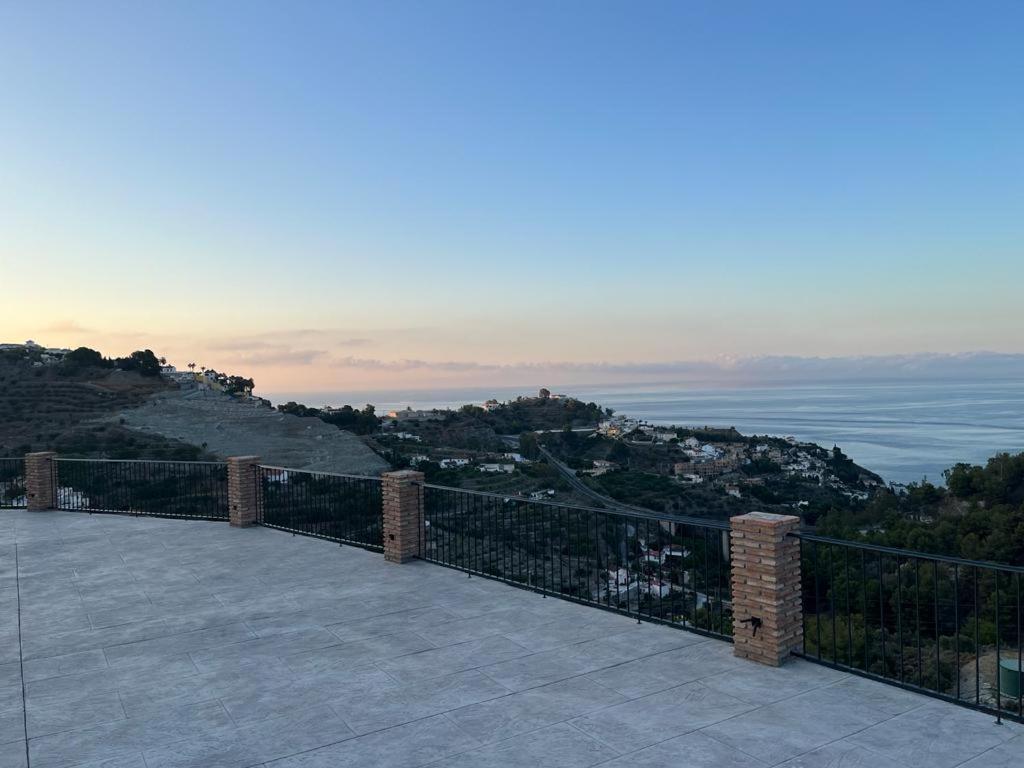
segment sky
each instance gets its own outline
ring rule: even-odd
[[[1024,262],[1024,5],[1018,2],[377,2],[0,2],[0,341],[36,340],[50,346],[91,346],[113,356],[147,346],[180,366],[190,362],[255,377],[259,388],[290,392],[478,385],[590,383],[683,375],[691,364],[758,371],[747,359],[853,358],[977,352],[1024,354],[1020,269]]]

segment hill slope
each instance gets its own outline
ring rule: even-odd
[[[110,417],[110,421],[149,435],[196,445],[216,455],[259,455],[269,464],[319,471],[361,474],[379,474],[389,466],[356,436],[313,417],[299,417],[208,390],[169,390],[155,394],[140,405],[126,409]]]

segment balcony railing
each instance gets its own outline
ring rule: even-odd
[[[1021,585],[1024,569],[803,534],[801,539],[804,657],[995,714],[1020,718],[1024,708],[1021,674],[1024,649]]]
[[[20,458],[0,458],[0,508],[12,508],[25,506],[26,500],[24,469],[24,460]]]
[[[679,517],[621,513],[424,484],[424,540],[420,548],[426,560],[548,594],[661,623],[672,624],[722,639],[731,636],[732,621],[730,597],[728,523]]]
[[[263,525],[298,534],[308,535],[379,551],[383,549],[381,478],[308,471],[261,465],[256,470],[258,489],[258,522]]]
[[[132,514],[163,517],[217,520],[226,520],[228,515],[227,468],[224,462],[202,462],[80,459],[61,458],[54,460],[56,507],[61,510]]]

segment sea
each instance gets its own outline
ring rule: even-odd
[[[614,409],[616,413],[658,424],[734,427],[744,434],[790,436],[830,447],[837,445],[857,463],[881,475],[888,483],[943,482],[942,471],[959,462],[981,464],[998,452],[1024,452],[1024,381],[966,381],[880,382],[851,384],[783,385],[764,387],[694,387],[678,384],[560,387],[551,389]],[[311,405],[374,404],[379,413],[402,408],[446,408],[481,402],[492,397],[502,400],[536,393],[525,388],[467,389],[267,394],[274,402],[293,400]]]

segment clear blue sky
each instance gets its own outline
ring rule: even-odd
[[[524,2],[394,3],[6,3],[0,6],[0,264],[9,299],[0,309],[3,336],[38,336],[51,343],[105,342],[113,353],[140,343],[224,366],[251,367],[275,380],[300,364],[320,390],[338,379],[430,378],[436,365],[659,361],[765,354],[840,355],[981,349],[1024,353],[1020,276],[1024,253],[1024,5],[1019,2],[695,3]]]

